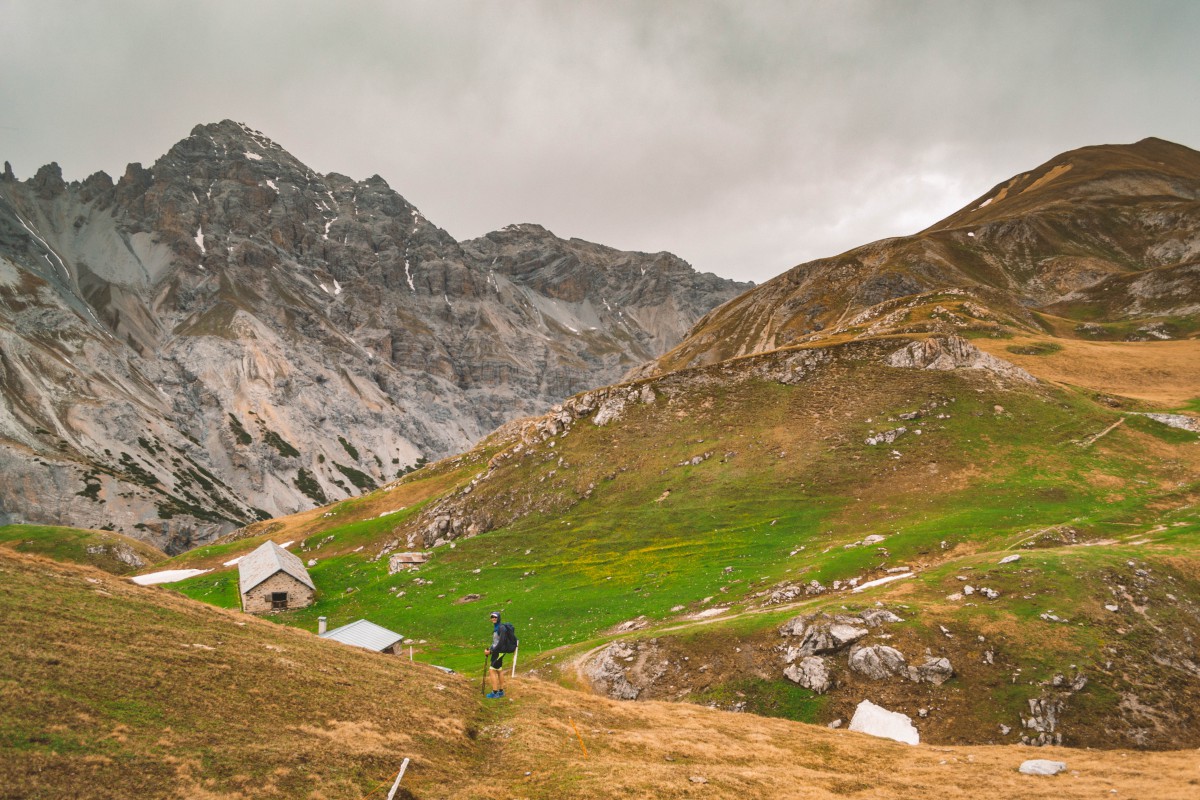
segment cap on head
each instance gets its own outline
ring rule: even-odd
[[[490,614],[490,618],[494,619],[499,620],[501,616],[499,611],[495,611]]]

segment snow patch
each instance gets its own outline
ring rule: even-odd
[[[908,716],[898,712],[892,712],[865,699],[857,707],[848,729],[882,738],[886,738],[912,745],[919,745],[919,733]]]
[[[278,193],[278,188],[273,180],[267,179],[266,183],[270,188]]]
[[[261,161],[263,157],[261,155],[247,151],[243,151],[243,155],[248,159],[256,161]]]
[[[246,556],[240,556],[223,563],[223,566],[227,567],[236,565]]]
[[[334,290],[333,292],[334,296],[340,295],[343,291],[343,286],[342,288],[340,284],[335,278],[334,283]]]
[[[206,248],[204,242],[204,236],[202,230],[202,225],[198,227],[194,240],[201,251],[204,255],[206,252]]]
[[[891,575],[861,584],[853,589],[853,593],[858,593],[868,588],[885,584],[894,581],[914,576],[912,572],[905,572],[907,573]]]
[[[209,572],[209,569],[180,569],[178,570],[167,570],[133,577],[129,579],[140,585],[151,585],[175,582]]]
[[[407,282],[409,286],[411,291],[415,293],[415,288],[410,270],[409,260],[406,258],[404,263]]]

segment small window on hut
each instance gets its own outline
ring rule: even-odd
[[[273,592],[271,595],[271,599],[272,609],[287,609],[288,605],[288,592]]]

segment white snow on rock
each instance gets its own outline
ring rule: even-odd
[[[1022,763],[1019,768],[1019,773],[1030,775],[1054,775],[1067,770],[1067,765],[1063,762],[1055,761],[1044,759],[1032,759]]]
[[[167,570],[133,577],[129,579],[140,585],[151,585],[176,582],[211,571],[207,569],[181,569],[179,570]]]
[[[864,583],[857,586],[851,591],[854,593],[858,593],[868,588],[888,583],[900,579],[912,577],[913,572],[907,572],[902,574],[889,575],[889,576]]]
[[[857,706],[848,730],[855,731],[882,738],[886,738],[912,745],[919,745],[919,734],[909,717],[901,713],[889,711],[865,699]]]
[[[261,155],[247,151],[243,152],[244,157],[251,160],[258,161],[262,160],[263,157]]]
[[[204,242],[204,238],[202,230],[202,226],[199,226],[196,234],[194,240],[203,254],[205,254],[206,250]]]

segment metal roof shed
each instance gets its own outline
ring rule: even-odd
[[[395,648],[403,642],[404,636],[363,619],[356,621],[321,634],[321,638],[331,639],[346,644],[378,652],[399,653]]]

